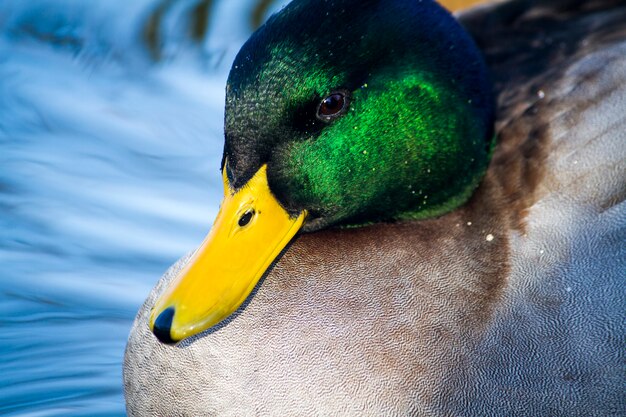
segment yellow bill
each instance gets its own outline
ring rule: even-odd
[[[149,324],[152,331],[163,343],[174,343],[208,329],[228,317],[243,303],[265,272],[302,226],[306,215],[305,210],[296,217],[290,216],[270,192],[267,179],[267,166],[263,165],[250,181],[236,192],[231,189],[224,169],[223,175],[224,189],[224,198],[212,229],[190,260],[157,301],[151,313]]]

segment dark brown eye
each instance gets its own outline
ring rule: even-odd
[[[317,115],[321,120],[327,121],[333,118],[338,116],[343,113],[347,106],[347,100],[345,92],[335,92],[323,99],[320,104],[318,110]]]

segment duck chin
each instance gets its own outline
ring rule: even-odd
[[[334,223],[332,219],[328,217],[323,216],[321,217],[316,217],[306,221],[301,230],[306,233],[315,232],[321,230],[330,226]]]

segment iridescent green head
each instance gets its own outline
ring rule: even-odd
[[[295,0],[258,30],[241,49],[232,67],[227,86],[225,131],[226,139],[224,160],[228,162],[227,172],[233,188],[242,187],[266,163],[270,190],[289,212],[309,211],[304,230],[314,230],[333,224],[357,224],[397,218],[420,218],[439,215],[457,207],[467,200],[482,178],[489,160],[493,134],[493,104],[488,73],[484,62],[474,43],[450,14],[431,0]]]
[[[150,326],[157,338],[171,344],[217,324],[237,310],[299,229],[314,230],[333,224],[355,225],[382,220],[434,216],[453,209],[468,199],[485,171],[490,154],[493,119],[491,93],[484,63],[472,42],[453,18],[433,2],[422,0],[295,0],[254,34],[238,54],[229,77],[226,104],[226,140],[223,167],[225,196],[212,230],[193,256],[156,302],[150,316]]]

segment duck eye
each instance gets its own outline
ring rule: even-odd
[[[317,115],[321,120],[328,121],[342,114],[346,110],[348,101],[345,92],[336,92],[331,94],[322,100],[318,108]]]
[[[254,210],[249,210],[243,214],[240,218],[238,222],[239,227],[243,227],[247,225],[250,221],[255,213]]]

